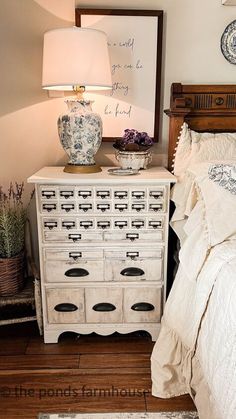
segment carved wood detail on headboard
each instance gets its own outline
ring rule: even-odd
[[[172,162],[175,149],[180,130],[183,123],[186,121],[191,129],[201,132],[231,132],[236,131],[236,85],[183,85],[180,83],[173,83],[171,88],[170,109],[164,111],[170,117],[169,132],[168,168],[172,171]]]

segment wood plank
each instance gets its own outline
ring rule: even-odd
[[[59,373],[67,374],[71,376],[76,375],[84,376],[91,375],[116,375],[116,376],[124,374],[124,375],[141,374],[141,375],[145,374],[150,377],[150,368],[143,368],[135,370],[132,368],[121,368],[117,368],[97,369],[94,368],[90,369],[81,369],[75,368],[77,369],[71,368],[67,369],[65,368],[61,369],[55,368],[48,369],[44,368],[31,370],[30,372],[35,375],[40,375],[45,374],[56,375]],[[21,376],[29,374],[29,369],[20,369],[9,369],[5,370],[0,368],[0,377],[7,376]]]
[[[127,373],[127,369],[123,369],[118,375],[118,369],[106,370],[103,374],[101,370],[76,370],[70,369],[68,370],[32,371],[5,372],[1,371],[0,378],[0,386],[5,386],[11,389],[21,386],[28,388],[33,388],[36,392],[42,388],[48,389],[57,387],[62,388],[70,386],[79,390],[86,386],[87,388],[94,389],[114,388],[123,389],[132,389],[146,391],[151,388],[151,382],[150,375],[148,371],[144,374],[142,372],[133,372]]]
[[[150,355],[153,344],[149,337],[138,333],[123,336],[116,334],[108,337],[104,337],[93,334],[89,336],[82,336],[78,339],[64,335],[58,344],[44,344],[42,339],[38,335],[37,327],[26,324],[0,328],[0,333],[4,338],[4,347],[3,354],[0,358],[0,388],[10,388],[11,394],[0,394],[0,417],[6,417],[6,411],[8,419],[35,419],[39,412],[47,413],[51,412],[58,413],[136,411],[144,412],[146,408],[150,411],[171,410],[193,410],[193,405],[189,396],[171,399],[157,399],[151,396],[151,384],[149,362]],[[28,340],[28,336],[32,336],[26,350],[29,355],[23,356]],[[78,359],[81,352],[81,362],[78,369]],[[14,394],[16,387],[21,394]]]
[[[58,343],[52,344],[46,344],[43,342],[43,338],[38,336],[35,336],[29,340],[26,351],[26,355],[41,355],[45,356],[52,355],[78,355],[79,353],[79,345],[77,337],[69,339],[64,339]]]
[[[114,353],[116,354],[84,354],[80,355],[80,359],[79,368],[95,368],[99,369],[110,368],[117,368],[118,366],[122,368],[133,368],[137,369],[144,368],[150,368],[150,353],[128,353],[120,354]]]
[[[188,394],[176,397],[164,399],[155,397],[151,395],[151,392],[147,392],[146,394],[145,392],[146,407],[148,412],[167,411],[185,411],[183,410],[190,411],[194,411],[197,409],[196,408],[191,398]]]
[[[48,356],[42,355],[13,355],[11,356],[7,355],[5,356],[0,356],[0,370],[13,370],[36,369],[56,369],[60,368],[64,369],[73,368],[78,368],[79,364],[79,355],[71,355],[70,357],[61,355],[46,355]]]
[[[0,416],[7,411],[10,418],[17,412],[18,418],[22,417],[27,418],[35,417],[37,412],[79,412],[120,411],[145,411],[145,403],[144,394],[150,385],[150,379],[141,374],[121,375],[113,374],[107,375],[87,374],[81,375],[77,374],[69,375],[67,371],[55,374],[34,374],[30,373],[23,375],[18,375],[4,376],[0,377],[0,387],[6,388],[11,392],[5,395],[1,393],[0,410]]]
[[[0,339],[0,355],[22,355],[25,353],[26,349],[29,339],[28,337],[23,337],[17,336],[13,338],[9,337],[11,338],[4,337]]]
[[[141,352],[150,354],[154,345],[149,336],[143,335],[138,333],[134,333],[126,335],[115,334],[108,336],[100,336],[93,333],[89,335],[80,335],[72,337],[62,337],[58,344],[44,344],[43,339],[39,337],[33,337],[29,342],[26,352],[28,354],[84,354],[88,353],[92,354],[109,353],[139,353]]]
[[[75,396],[70,397],[66,396],[60,397],[43,398],[33,397],[1,400],[0,407],[0,417],[5,418],[7,413],[7,417],[10,419],[36,419],[39,412],[46,413],[79,413],[118,412],[145,412],[145,403],[144,396],[118,396],[114,395],[104,396]]]

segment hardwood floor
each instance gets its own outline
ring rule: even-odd
[[[190,396],[183,396],[171,399],[159,399],[151,396],[150,357],[153,345],[149,336],[145,333],[134,333],[127,335],[114,334],[106,337],[96,335],[78,336],[69,334],[62,336],[58,344],[44,344],[43,339],[39,337],[36,325],[32,323],[0,327],[0,419],[36,419],[39,412],[48,413],[48,412],[75,413],[79,412],[158,411],[196,410]]]

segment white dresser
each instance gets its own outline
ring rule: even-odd
[[[36,185],[37,212],[40,258],[41,279],[45,343],[57,342],[59,335],[67,330],[84,334],[95,332],[102,335],[107,335],[115,332],[126,333],[139,330],[149,331],[154,341],[158,336],[166,289],[169,195],[170,183],[175,182],[175,177],[163,168],[152,168],[142,171],[138,175],[126,176],[110,175],[104,166],[102,173],[77,175],[64,173],[62,167],[45,167],[27,180]]]

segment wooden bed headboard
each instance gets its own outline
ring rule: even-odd
[[[170,109],[164,111],[170,117],[169,134],[168,169],[172,170],[172,163],[174,151],[182,124],[186,121],[190,128],[199,132],[232,132],[236,131],[236,85],[183,85],[180,83],[173,83],[171,88]]]

